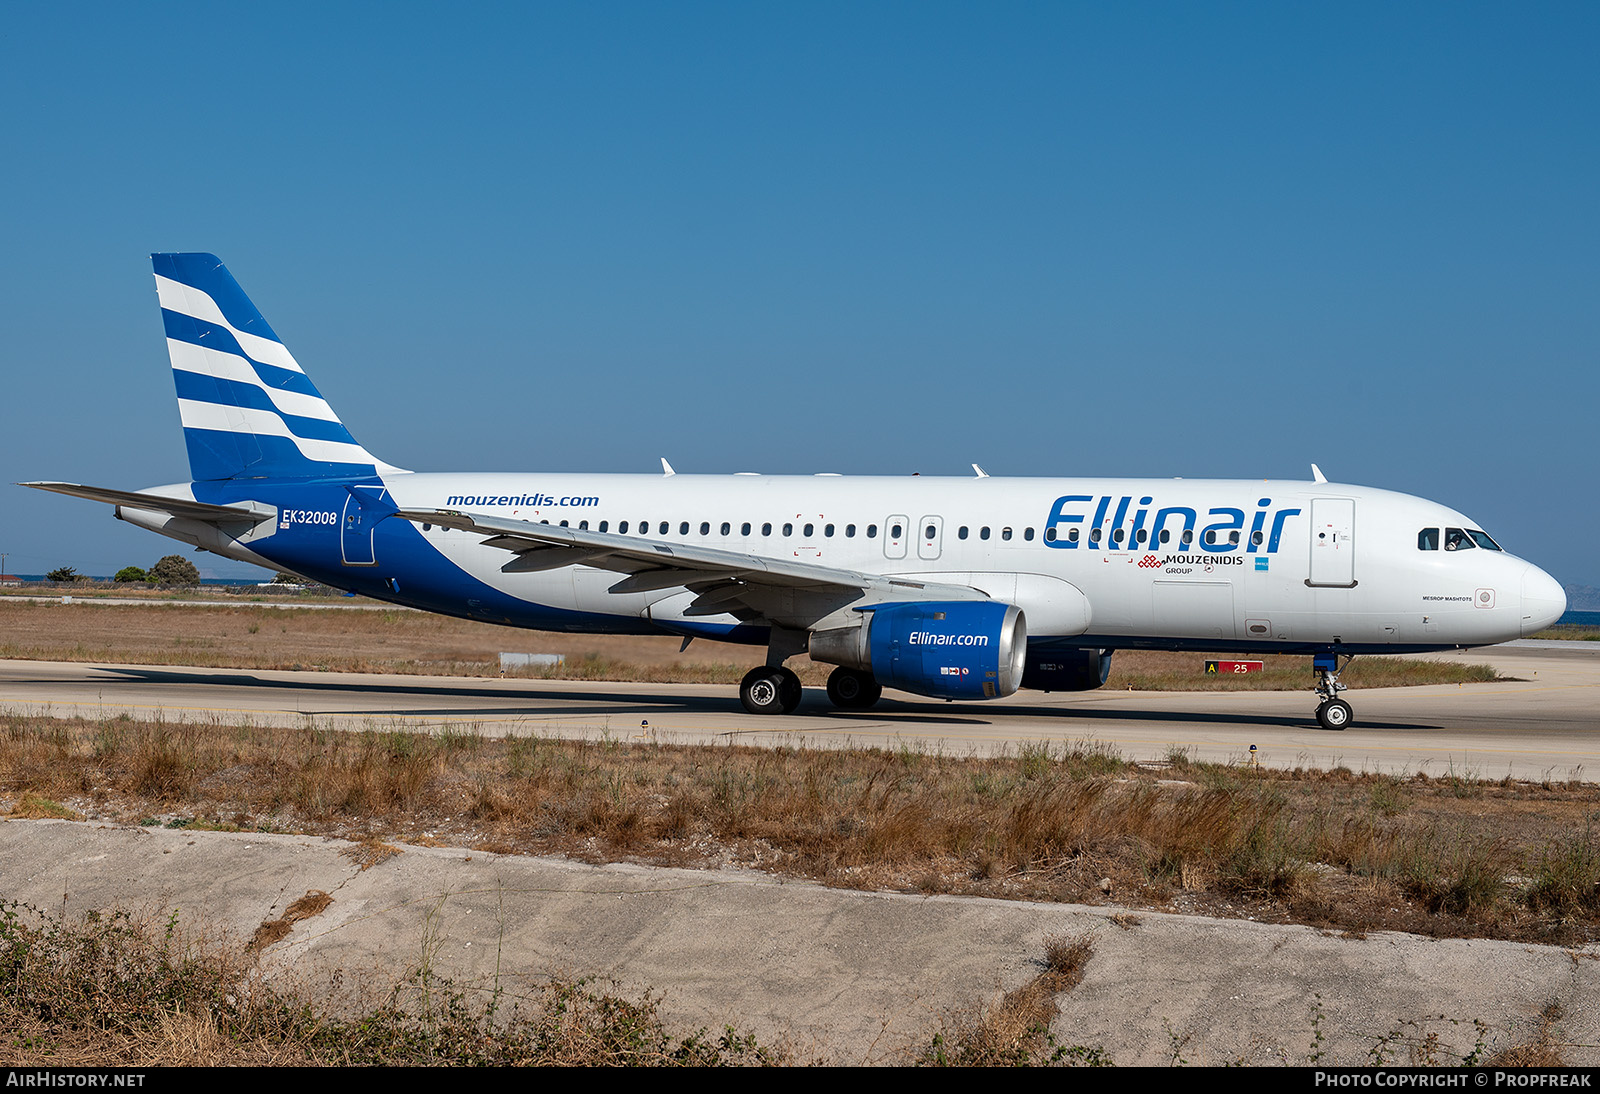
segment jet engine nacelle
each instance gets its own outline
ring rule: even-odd
[[[1033,653],[1027,658],[1023,675],[1022,686],[1032,690],[1071,692],[1100,688],[1106,682],[1113,650],[1086,648],[1073,648]]]
[[[881,685],[936,698],[968,700],[995,698],[1012,695],[1021,684],[1027,648],[1027,633],[1024,614],[1018,606],[997,602],[953,602],[896,603],[861,610],[867,617],[860,626],[812,632],[809,647],[812,659],[871,673]]]

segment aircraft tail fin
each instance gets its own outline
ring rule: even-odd
[[[152,254],[157,287],[193,479],[364,477],[398,469],[377,460],[356,441],[222,263],[214,255],[197,253]]]

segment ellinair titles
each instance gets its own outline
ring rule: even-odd
[[[505,625],[574,632],[701,636],[766,646],[766,663],[740,682],[740,701],[754,715],[791,712],[804,698],[798,677],[784,662],[800,653],[834,666],[826,695],[842,710],[870,707],[885,688],[952,701],[1003,698],[1023,687],[1068,691],[1100,687],[1117,648],[1307,654],[1316,673],[1317,718],[1326,729],[1344,728],[1352,715],[1337,674],[1350,655],[1487,645],[1533,633],[1562,615],[1566,597],[1554,578],[1505,550],[1463,513],[1419,497],[1329,481],[1261,481],[902,477],[711,475],[663,475],[441,474],[404,471],[363,448],[224,266],[211,254],[153,255],[158,295],[191,472],[189,481],[135,491],[56,482],[27,484],[115,505],[120,518],[206,550],[398,604]]]

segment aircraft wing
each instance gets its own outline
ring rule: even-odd
[[[19,483],[17,485],[54,492],[129,508],[166,513],[176,516],[211,523],[247,521],[258,522],[270,518],[272,513],[245,506],[224,506],[144,492],[126,491],[59,482],[40,481]]]
[[[788,617],[785,622],[803,624],[825,613],[819,604],[840,605],[866,598],[888,601],[929,600],[988,600],[988,594],[969,586],[921,582],[678,542],[670,543],[636,537],[443,510],[401,510],[393,514],[403,519],[484,535],[485,544],[516,555],[501,568],[505,572],[532,572],[581,564],[626,575],[609,589],[616,594],[685,587],[699,594],[685,615],[740,614]]]

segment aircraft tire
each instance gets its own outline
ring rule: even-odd
[[[840,666],[832,672],[827,682],[827,696],[834,706],[841,709],[867,709],[874,705],[881,696],[882,688],[871,675]]]
[[[803,697],[803,689],[798,676],[792,671],[786,668],[781,668],[777,670],[779,678],[781,713],[786,714],[792,713],[799,705]]]
[[[1325,730],[1342,731],[1350,724],[1353,718],[1353,710],[1349,703],[1341,699],[1335,699],[1320,704],[1317,709],[1316,716],[1319,723]]]
[[[790,713],[799,705],[803,692],[798,676],[786,668],[762,666],[751,670],[742,680],[740,686],[740,699],[747,712],[759,715],[784,714]]]

